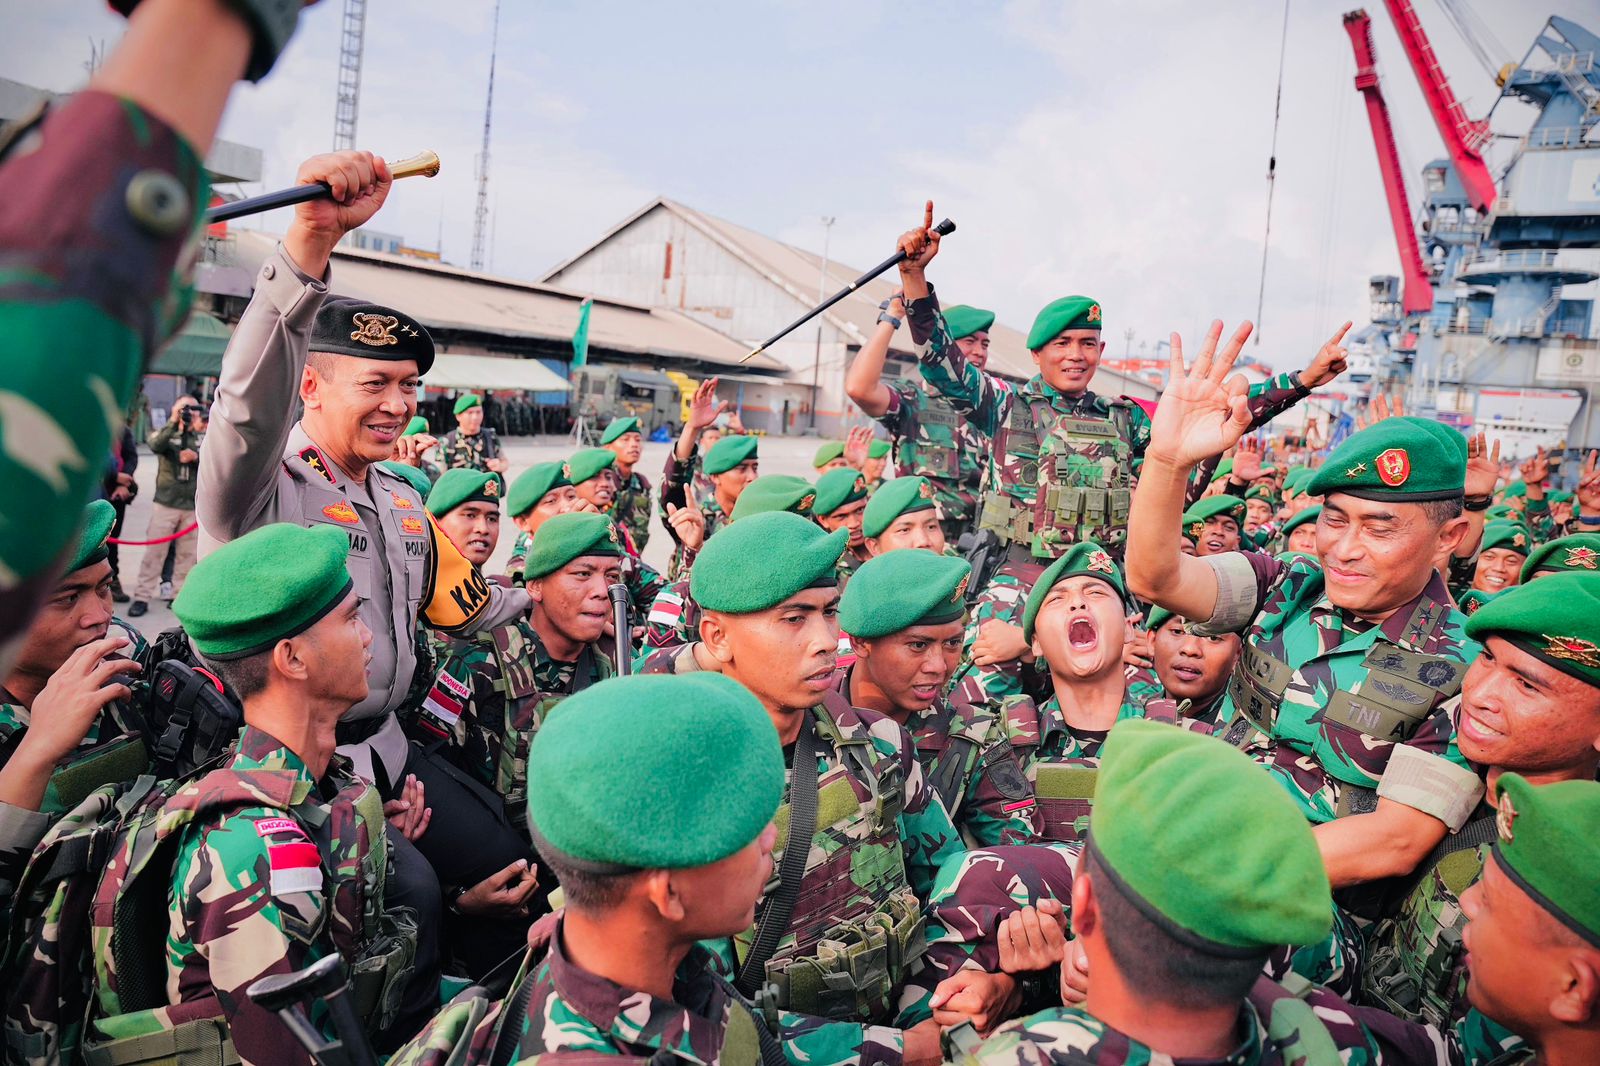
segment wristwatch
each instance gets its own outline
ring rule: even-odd
[[[881,323],[886,322],[892,325],[893,328],[897,329],[901,327],[903,320],[889,313],[889,308],[893,302],[893,298],[883,301],[880,305],[880,313],[876,321]]]

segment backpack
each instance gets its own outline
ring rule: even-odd
[[[140,658],[143,667],[137,700],[141,705],[140,731],[144,734],[151,763],[150,772],[158,779],[181,778],[212,762],[235,743],[244,724],[241,703],[215,674],[203,667],[181,626],[163,631]]]

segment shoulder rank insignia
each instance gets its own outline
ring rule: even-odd
[[[1564,565],[1568,567],[1580,567],[1591,570],[1597,569],[1597,560],[1600,560],[1600,554],[1588,547],[1579,546],[1566,549],[1567,555]]]
[[[308,465],[315,472],[330,484],[337,484],[336,480],[326,462],[316,447],[308,447],[298,452],[298,457]]]
[[[1379,477],[1385,485],[1392,487],[1403,485],[1409,477],[1411,466],[1409,456],[1406,450],[1401,448],[1391,448],[1379,454],[1375,460]]]
[[[1543,634],[1548,645],[1543,649],[1543,653],[1553,658],[1576,662],[1587,667],[1600,669],[1600,645],[1585,639],[1573,637],[1562,637]]]
[[[1115,565],[1106,552],[1097,550],[1090,555],[1086,565],[1086,569],[1111,574],[1115,574]]]
[[[398,344],[400,340],[393,334],[399,323],[398,317],[359,312],[353,315],[352,320],[356,328],[350,335],[350,339],[370,346],[379,347]]]
[[[396,508],[407,510],[415,509],[415,503],[410,499],[398,493],[391,491],[392,502]]]
[[[329,519],[342,524],[358,524],[360,520],[357,512],[347,503],[342,502],[325,506],[321,512]]]

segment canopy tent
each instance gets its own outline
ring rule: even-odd
[[[222,357],[233,332],[225,322],[210,314],[196,310],[173,340],[158,352],[146,373],[203,377],[219,377]]]
[[[473,388],[488,390],[518,389],[539,392],[566,392],[571,389],[569,383],[535,359],[449,354],[439,354],[423,379],[423,384],[431,389]]]

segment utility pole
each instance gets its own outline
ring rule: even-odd
[[[1136,332],[1132,327],[1127,327],[1124,332],[1125,340],[1125,360],[1131,358],[1131,344]]]
[[[478,161],[479,167],[473,243],[469,267],[474,271],[485,270],[485,253],[488,210],[487,188],[489,169],[493,92],[494,88],[500,6],[496,0],[483,134],[482,150]]]
[[[819,316],[814,357],[810,427],[814,432],[817,427],[817,416],[820,396],[819,387],[820,355],[823,327],[823,316]],[[835,216],[824,216],[820,219],[824,227],[824,246],[818,292],[818,304],[827,297],[830,237],[832,225],[837,221]]]
[[[366,0],[345,0],[340,38],[340,49],[336,99],[334,150],[347,150],[355,148],[364,39]]]

